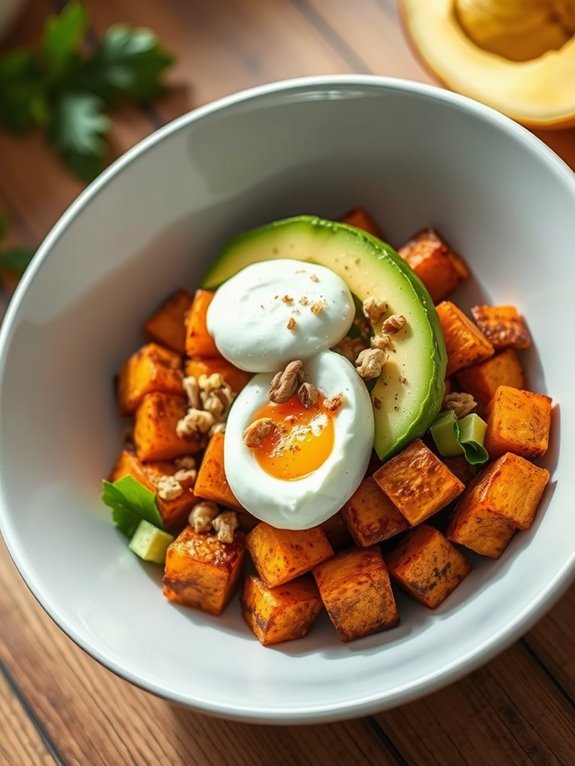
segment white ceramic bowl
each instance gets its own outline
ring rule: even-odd
[[[249,721],[311,722],[364,714],[409,701],[471,671],[524,633],[571,582],[575,562],[573,496],[575,415],[571,406],[575,365],[571,345],[575,179],[566,166],[527,131],[489,109],[445,91],[411,83],[360,76],[339,76],[280,83],[233,96],[178,119],[128,152],[82,194],[47,237],[12,302],[0,337],[0,518],[3,535],[20,572],[41,604],[70,637],[110,669],[148,690],[206,712]],[[121,429],[114,407],[111,377],[140,340],[139,327],[154,305],[177,286],[193,287],[211,259],[232,234],[273,218],[306,212],[334,216],[361,203],[377,216],[391,242],[399,243],[420,227],[433,224],[465,255],[477,279],[460,300],[468,304],[475,297],[517,304],[528,318],[536,348],[527,356],[530,385],[557,400],[552,447],[544,463],[552,469],[552,480],[532,530],[518,534],[499,561],[474,558],[474,572],[435,613],[400,596],[401,626],[348,645],[339,643],[325,616],[306,639],[264,650],[242,622],[236,600],[220,619],[171,605],[161,597],[158,569],[142,565],[130,552],[99,501],[101,479],[109,472],[118,450]]]

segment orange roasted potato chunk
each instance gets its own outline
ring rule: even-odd
[[[449,376],[464,368],[480,363],[494,354],[494,348],[473,322],[454,304],[449,301],[443,301],[435,306],[444,336],[448,360],[446,375]]]
[[[356,491],[348,501],[342,510],[344,520],[356,544],[363,547],[369,546],[390,538],[409,528],[409,523],[378,485],[374,478],[368,476],[361,483]]]
[[[251,378],[251,374],[239,369],[220,356],[212,357],[189,359],[185,361],[185,374],[199,379],[201,375],[209,375],[217,373],[221,374],[225,381],[230,387],[234,393],[238,394],[244,387]]]
[[[181,355],[185,354],[185,322],[187,313],[192,303],[193,297],[185,290],[178,290],[167,299],[160,307],[147,321],[144,326],[144,330],[148,336],[158,343],[168,347]]]
[[[185,326],[186,332],[185,346],[186,354],[191,357],[216,357],[220,356],[219,352],[207,328],[207,311],[213,297],[213,292],[205,290],[199,289],[195,293],[193,301],[191,306],[187,313]]]
[[[460,583],[471,570],[471,566],[462,554],[438,530],[426,525],[420,525],[408,533],[385,559],[391,576],[403,589],[419,602],[431,609],[437,608]]]
[[[531,344],[531,337],[523,319],[514,305],[507,305],[493,306],[489,305],[476,305],[470,310],[477,325],[481,331],[497,351],[504,350],[509,348],[520,349],[527,349]]]
[[[118,397],[120,413],[126,415],[133,413],[141,403],[146,394],[156,392],[184,396],[182,381],[182,360],[180,355],[155,343],[149,343],[142,347],[129,358],[121,369],[118,382]]]
[[[373,475],[375,481],[409,523],[413,526],[420,523],[444,507],[453,500],[464,490],[465,486],[447,467],[421,440],[417,439],[396,456],[382,465]]]
[[[247,536],[246,545],[260,578],[267,587],[276,587],[292,580],[309,571],[319,563],[333,555],[333,550],[324,533],[320,527],[302,530],[278,529],[262,521]]]
[[[530,458],[542,455],[548,450],[552,401],[548,396],[507,386],[499,386],[488,407],[487,426],[485,437],[485,446],[491,457],[496,457],[508,451]]]
[[[317,587],[312,578],[306,575],[274,588],[267,587],[259,577],[250,575],[245,580],[242,598],[242,614],[247,624],[264,647],[301,638],[307,634],[323,606]]]
[[[178,421],[184,417],[186,410],[186,405],[184,399],[180,397],[161,393],[151,393],[146,395],[135,413],[134,438],[137,457],[143,462],[154,461],[172,460],[178,457],[195,454],[201,449],[199,436],[179,437],[176,430]]]
[[[511,538],[514,529],[528,529],[531,525],[549,478],[549,471],[534,464],[522,457],[508,452],[484,469],[464,493],[450,521],[447,534],[449,540],[466,546],[480,554],[496,557],[502,552]],[[489,530],[493,522],[493,532]]]
[[[500,385],[508,386],[519,389],[525,388],[525,378],[522,366],[516,351],[509,349],[494,356],[479,364],[460,371],[456,376],[457,382],[462,390],[472,395],[478,404],[482,411],[484,411]]]
[[[156,494],[156,501],[158,509],[167,530],[180,529],[186,522],[190,511],[198,501],[193,491],[193,478],[179,479],[182,489],[181,494],[171,499],[163,499],[157,493],[157,481],[162,476],[173,476],[178,470],[177,466],[170,462],[157,462],[144,464],[138,458],[135,453],[129,450],[123,450],[113,470],[110,481],[117,481],[125,476],[130,475],[148,489]]]
[[[352,539],[349,531],[344,519],[342,511],[338,512],[319,525],[326,536],[330,544],[334,550],[338,550],[352,544]]]
[[[200,497],[237,510],[243,510],[243,508],[232,492],[226,479],[224,464],[224,433],[215,433],[211,437],[204,454],[198,473],[195,485],[195,494]]]
[[[245,551],[244,541],[239,536],[231,543],[222,542],[213,534],[197,533],[188,525],[169,546],[167,550],[163,581],[163,593],[168,600],[178,604],[195,608],[216,615],[221,614],[233,594],[241,574]]]
[[[469,270],[461,257],[452,250],[445,240],[443,240],[435,230],[428,228],[420,232],[404,245],[398,249],[398,253],[412,268],[428,290],[434,303],[441,301],[469,277]]]
[[[387,568],[377,545],[366,548],[355,548],[338,554],[315,567],[313,573],[319,588],[320,595],[340,640],[347,642],[393,627],[399,623],[399,616]]]
[[[365,231],[381,239],[382,234],[381,230],[375,221],[363,207],[356,207],[348,212],[339,219],[343,223],[348,224]]]

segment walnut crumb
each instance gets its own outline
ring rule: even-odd
[[[370,347],[383,350],[387,350],[391,343],[391,339],[389,335],[382,335],[376,334],[370,338]]]
[[[404,315],[398,314],[393,314],[385,320],[382,326],[382,334],[393,334],[399,331],[404,327],[406,323],[406,319]]]
[[[212,527],[216,532],[218,540],[225,543],[233,543],[234,539],[234,535],[239,525],[237,514],[233,511],[226,511],[221,513],[212,520]]]
[[[327,305],[326,301],[322,299],[317,301],[312,304],[310,309],[312,313],[316,315],[320,313]]]
[[[227,385],[221,373],[213,373],[209,375],[201,374],[198,380],[199,388],[206,393],[219,389]]]
[[[458,419],[460,419],[471,413],[477,406],[477,404],[474,398],[471,394],[460,392],[455,392],[445,395],[443,402],[443,408],[452,410]]]
[[[370,296],[363,301],[362,307],[364,316],[373,324],[376,324],[388,310],[388,302],[382,299]]]
[[[215,421],[212,414],[203,410],[194,408],[190,408],[182,419],[177,423],[176,430],[178,437],[184,438],[199,434],[207,434]]]
[[[189,469],[178,469],[174,475],[175,479],[182,484],[189,486],[193,485],[197,477],[197,470],[191,468]]]
[[[315,274],[311,274],[310,276],[310,280],[317,283],[318,282],[320,281],[318,276]]]
[[[344,399],[343,393],[341,392],[333,396],[325,398],[323,402],[323,407],[327,410],[331,412],[335,412],[342,406]]]
[[[294,360],[286,366],[284,370],[277,373],[273,378],[270,385],[269,395],[270,401],[279,404],[288,401],[296,392],[299,387],[304,381],[303,362],[300,360]]]
[[[289,318],[287,323],[286,326],[288,330],[292,330],[295,329],[297,323],[293,316]]]
[[[387,353],[380,349],[366,349],[357,356],[356,365],[358,374],[364,379],[370,379],[379,377],[387,360]]]
[[[314,406],[318,400],[319,396],[319,392],[313,384],[304,381],[299,387],[297,391],[298,400],[299,400],[303,407],[307,409]]]
[[[285,304],[290,305],[292,304],[294,299],[291,296],[287,295],[283,295],[281,299]]]
[[[300,297],[298,303],[302,306],[308,306],[310,301],[308,300],[310,299],[305,296],[301,296],[303,297]]]
[[[200,408],[200,400],[198,380],[193,376],[186,376],[183,380],[184,391],[188,400],[189,406],[195,409]]]
[[[271,418],[259,418],[251,423],[244,431],[243,436],[243,440],[245,445],[250,448],[255,448],[260,446],[264,438],[268,436],[277,427]]]
[[[167,475],[162,475],[156,480],[157,495],[163,500],[173,500],[181,496],[184,490],[181,484],[175,476]]]
[[[192,456],[185,456],[174,459],[174,464],[178,470],[187,470],[196,469],[197,465],[195,458]]]
[[[188,522],[195,532],[200,533],[207,533],[211,531],[213,520],[219,515],[219,509],[215,502],[204,500],[195,505],[188,516]]]
[[[225,433],[225,430],[226,426],[225,422],[217,422],[210,428],[209,435],[210,437],[218,433]]]

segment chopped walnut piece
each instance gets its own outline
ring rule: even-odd
[[[310,309],[312,313],[316,315],[320,313],[327,306],[327,302],[325,300],[321,299],[317,301],[316,301],[312,304]]]
[[[310,301],[308,300],[310,299],[305,296],[302,296],[298,301],[299,304],[303,306],[308,306]]]
[[[157,495],[163,500],[172,500],[181,496],[184,490],[181,484],[175,476],[167,475],[162,475],[156,480]]]
[[[234,535],[239,525],[237,514],[233,511],[226,511],[221,513],[213,519],[212,524],[213,527],[216,532],[218,540],[225,543],[233,543],[234,539]]]
[[[388,310],[388,302],[380,298],[377,298],[370,296],[363,301],[362,309],[365,317],[373,324],[378,322]]]
[[[271,418],[259,418],[253,422],[244,430],[243,439],[245,445],[250,448],[254,448],[259,447],[262,443],[263,439],[269,435],[274,430],[276,426]]]
[[[201,374],[198,380],[199,388],[204,392],[209,393],[215,390],[220,389],[226,385],[225,381],[221,373],[213,373],[209,375]]]
[[[217,421],[222,421],[226,416],[233,401],[233,393],[229,385],[225,383],[221,388],[212,389],[210,392],[201,391],[201,398],[204,409],[212,414]]]
[[[209,432],[209,436],[213,436],[215,434],[220,433],[224,433],[225,431],[226,426],[225,422],[216,422],[211,428]]]
[[[288,305],[290,305],[292,304],[294,299],[292,297],[288,295],[283,295],[285,296],[282,296],[281,300]]]
[[[270,385],[269,395],[270,401],[279,404],[288,401],[295,393],[304,380],[303,363],[300,359],[288,363],[284,370],[276,374],[273,378]]]
[[[473,411],[477,407],[477,403],[472,395],[467,393],[454,392],[446,395],[443,401],[443,408],[452,410],[458,419],[462,418]]]
[[[287,323],[286,326],[288,330],[292,330],[296,328],[297,323],[293,316],[289,318]]]
[[[219,515],[219,509],[215,502],[204,500],[195,505],[188,517],[188,522],[195,532],[200,533],[207,533],[211,531],[213,520]]]
[[[384,350],[388,349],[391,343],[391,339],[388,334],[382,335],[376,334],[370,338],[370,344],[371,348],[374,348]]]
[[[325,398],[323,402],[323,407],[329,411],[334,412],[338,410],[342,406],[344,399],[343,393],[339,393],[333,396]]]
[[[346,335],[332,350],[348,359],[354,365],[358,355],[367,347],[361,338],[351,338]]]
[[[197,470],[192,468],[186,469],[181,468],[176,471],[174,478],[179,482],[185,484],[189,486],[194,483],[197,477]]]
[[[190,407],[197,409],[200,407],[200,400],[198,380],[193,376],[188,376],[183,379],[183,385],[188,401]]]
[[[406,319],[404,315],[398,314],[393,314],[385,320],[382,326],[382,334],[393,334],[399,331],[404,327],[406,323]]]
[[[310,280],[317,283],[318,282],[320,281],[318,276],[315,274],[311,274],[310,276]]]
[[[174,464],[178,470],[188,470],[195,469],[197,465],[195,458],[192,456],[183,456],[174,460]]]
[[[319,392],[313,384],[305,382],[300,385],[297,391],[298,398],[303,407],[307,409],[314,406],[318,400],[319,396]]]
[[[380,349],[366,349],[357,356],[356,365],[358,374],[364,379],[370,379],[378,377],[380,375],[387,360],[387,353]]]
[[[176,430],[177,434],[181,439],[189,436],[196,435],[199,433],[204,434],[208,433],[215,421],[212,414],[201,409],[190,408],[182,419],[177,423]]]

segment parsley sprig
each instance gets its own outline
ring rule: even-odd
[[[116,108],[122,99],[130,99],[138,103],[148,103],[164,93],[163,74],[173,61],[172,57],[159,43],[152,31],[120,24],[110,27],[101,39],[92,46],[88,46],[87,35],[89,21],[86,11],[78,0],[71,0],[60,13],[47,19],[40,42],[36,49],[24,48],[0,56],[0,126],[11,132],[23,133],[35,128],[42,128],[70,170],[84,180],[91,180],[104,168],[107,149],[106,137],[111,126],[107,112]]]
[[[131,476],[128,475],[114,482],[110,482],[105,479],[102,483],[102,502],[112,509],[112,518],[115,525],[128,537],[132,537],[142,518],[160,529],[164,528],[162,518],[158,510],[154,493],[149,490]]]

